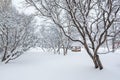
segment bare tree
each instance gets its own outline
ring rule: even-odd
[[[58,53],[59,54],[63,53],[65,56],[67,53],[67,49],[68,51],[70,41],[63,33],[61,29],[58,28],[60,27],[55,27],[56,25],[52,23],[48,22],[50,23],[48,23],[44,21],[44,23],[40,25],[37,26],[42,27],[40,28],[38,34],[39,32],[38,37],[39,35],[39,41],[36,43],[38,43],[38,47],[39,45],[44,51],[45,49],[49,51],[49,50],[53,50],[55,54]]]
[[[100,60],[98,53],[99,48],[104,44],[107,38],[108,33],[108,29],[109,30],[116,19],[120,8],[119,1],[120,0],[104,0],[106,1],[100,0],[26,0],[27,3],[31,6],[35,7],[42,16],[47,17],[57,25],[63,32],[65,36],[69,38],[69,39],[73,41],[77,41],[81,43],[84,47],[86,50],[88,54],[92,60],[95,66],[95,68],[103,69],[103,66]],[[70,34],[66,33],[66,30],[68,27],[72,27],[76,29],[78,31],[76,32],[79,36],[79,39],[76,39],[71,36],[73,35],[68,35]]]
[[[32,20],[33,22],[34,17],[32,16],[27,16],[23,14],[19,14],[17,10],[13,7],[7,4],[9,3],[5,2],[7,1],[5,0],[3,1],[4,5],[1,6],[0,11],[0,48],[2,51],[0,55],[1,57],[1,61],[7,63],[11,60],[13,60],[20,56],[22,54],[27,50],[33,46],[34,46],[35,42],[34,37],[34,24],[31,24]],[[11,4],[10,2],[9,4]]]
[[[112,43],[112,52],[113,52],[119,48],[120,46],[120,27],[119,26],[120,24],[118,20],[117,22],[115,22],[112,28],[112,30],[110,34],[109,33],[109,37],[111,37]]]

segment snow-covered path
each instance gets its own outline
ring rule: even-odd
[[[32,49],[17,59],[5,65],[6,64],[0,64],[0,80],[119,80],[120,78],[120,52],[118,55],[118,52],[109,54],[110,55],[101,55],[102,63],[103,61],[104,69],[102,70],[94,69],[93,64],[91,60],[84,50],[81,50],[83,51],[78,53],[68,52],[70,53],[66,56],[60,55],[55,55],[49,52],[43,52],[37,48],[36,49]]]

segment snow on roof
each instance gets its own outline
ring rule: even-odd
[[[81,43],[79,42],[73,42],[71,46],[81,46]]]

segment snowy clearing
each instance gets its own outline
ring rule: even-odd
[[[38,48],[35,49],[32,49],[30,50],[26,53],[17,59],[7,64],[6,65],[1,63],[0,66],[0,74],[1,78],[0,80],[119,80],[120,78],[120,52],[118,51],[114,52],[116,53],[103,54],[100,57],[103,63],[104,67],[104,69],[102,70],[94,69],[94,67],[92,61],[83,49],[82,50],[81,52],[73,52],[69,51],[69,54],[66,56],[56,54],[55,56],[52,52],[44,52],[42,51]]]

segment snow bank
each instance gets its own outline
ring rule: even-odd
[[[104,69],[100,71],[101,70],[95,69],[93,68],[93,64],[91,60],[87,54],[84,50],[83,48],[81,52],[74,53],[69,51],[69,53],[67,56],[59,55],[54,55],[53,53],[49,52],[44,52],[38,48],[34,49],[32,49],[25,54],[20,57],[17,59],[13,61],[8,64],[0,64],[0,80],[119,80],[120,78],[120,52],[118,51],[117,51],[114,53],[104,54],[100,55],[100,57],[102,60],[104,67]]]

